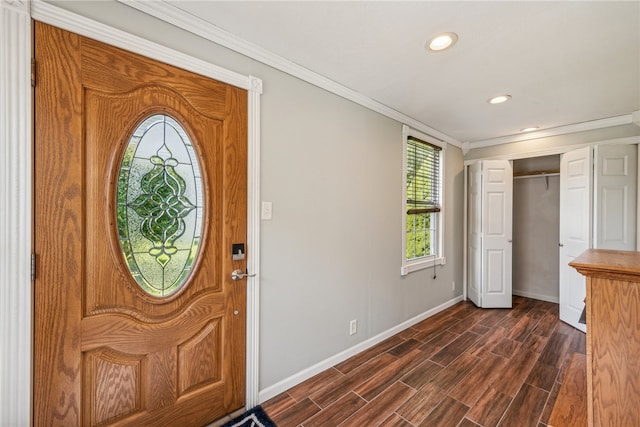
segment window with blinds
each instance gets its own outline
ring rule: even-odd
[[[405,245],[405,259],[410,260],[438,255],[438,215],[441,211],[441,200],[440,196],[441,158],[442,148],[408,135],[406,142],[406,210]]]

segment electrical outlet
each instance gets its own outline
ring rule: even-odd
[[[357,319],[355,319],[350,321],[350,335],[353,335],[357,333]]]

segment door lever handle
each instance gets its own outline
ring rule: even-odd
[[[241,270],[237,269],[231,273],[231,276],[232,280],[236,281],[249,277],[255,277],[256,275],[257,274],[253,274],[243,273]]]

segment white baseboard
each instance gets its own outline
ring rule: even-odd
[[[295,386],[323,371],[371,347],[435,314],[444,310],[463,300],[463,296],[461,295],[438,306],[381,333],[322,361],[291,376],[259,392],[259,401],[262,403]]]
[[[551,296],[539,294],[536,293],[519,290],[513,289],[512,291],[513,295],[516,295],[524,297],[550,302],[558,304],[559,302],[559,297],[555,296]]]

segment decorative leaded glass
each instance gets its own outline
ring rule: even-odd
[[[162,114],[155,114],[144,120],[133,132],[125,151],[119,172],[117,191],[117,224],[120,244],[128,267],[137,284],[148,294],[159,297],[172,294],[184,284],[194,264],[200,243],[203,223],[203,198],[201,173],[197,157],[191,141],[183,127],[172,117]]]

